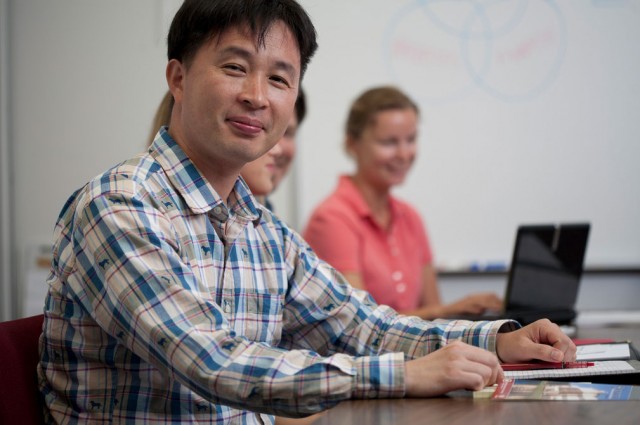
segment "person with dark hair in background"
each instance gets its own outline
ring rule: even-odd
[[[274,191],[277,187],[288,172],[296,153],[296,137],[298,129],[305,117],[307,109],[305,92],[300,88],[296,101],[293,115],[282,138],[279,142],[281,146],[282,150],[276,161],[276,172],[274,178]]]
[[[417,153],[418,125],[418,107],[406,94],[394,87],[384,86],[366,90],[352,104],[346,124],[345,149],[357,164],[354,175],[340,177],[338,188],[313,211],[304,233],[304,238],[319,256],[343,273],[352,286],[367,290],[379,304],[388,305],[403,314],[419,316],[425,320],[465,313],[481,313],[486,310],[499,310],[503,301],[493,293],[471,294],[451,304],[443,304],[440,297],[432,254],[425,227],[417,211],[410,205],[393,196],[391,190],[404,181],[412,166]]]
[[[387,307],[376,305],[366,292],[353,289],[337,271],[319,259],[299,235],[267,209],[258,204],[238,174],[244,165],[269,151],[278,142],[292,116],[300,82],[317,45],[315,30],[305,11],[294,0],[185,0],[170,26],[166,78],[175,102],[168,131],[162,127],[149,150],[106,171],[75,192],[65,204],[55,227],[53,261],[45,307],[38,372],[47,423],[274,423],[273,414],[301,416],[320,411],[349,398],[436,396],[458,388],[478,389],[504,379],[500,363],[533,359],[561,361],[575,359],[575,346],[554,324],[544,320],[522,328],[516,322],[429,322],[399,315]]]

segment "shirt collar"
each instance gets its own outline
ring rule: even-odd
[[[350,205],[357,214],[362,217],[368,217],[372,218],[372,213],[369,206],[364,199],[361,193],[353,182],[351,176],[345,175],[340,176],[337,192],[338,196],[342,198],[346,203]],[[391,195],[389,199],[390,204],[392,219],[400,216],[402,211],[398,204],[399,201]]]
[[[190,209],[196,213],[207,213],[217,206],[225,207],[223,200],[178,144],[169,134],[166,127],[162,127],[157,134],[155,139],[149,149],[149,154],[160,164],[172,185],[183,198]],[[242,215],[253,221],[259,220],[261,215],[262,211],[243,179],[239,177],[236,181],[229,197],[230,207],[234,213]]]

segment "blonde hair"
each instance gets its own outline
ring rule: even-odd
[[[382,111],[398,109],[403,109],[412,108],[419,116],[419,109],[416,103],[407,95],[398,88],[391,86],[380,86],[368,90],[364,92],[357,98],[353,102],[347,118],[345,129],[347,144],[349,139],[353,140],[358,139],[375,118],[376,114]]]
[[[152,122],[151,131],[147,142],[147,146],[152,144],[158,131],[161,126],[169,126],[170,124],[171,115],[174,104],[174,100],[172,95],[170,91],[167,91],[163,97],[157,109]]]

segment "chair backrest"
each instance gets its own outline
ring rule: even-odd
[[[0,424],[11,424],[40,425],[44,424],[42,398],[39,392],[37,381],[37,366],[39,359],[38,345],[39,337],[42,331],[43,314],[31,317],[0,323]]]

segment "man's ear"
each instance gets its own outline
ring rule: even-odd
[[[175,102],[178,103],[182,103],[183,86],[184,80],[184,76],[186,71],[185,67],[182,63],[175,59],[171,59],[168,63],[166,69],[166,78],[170,92],[171,92]]]

